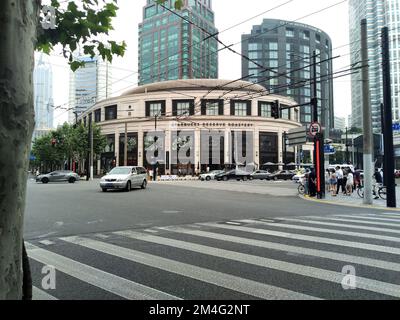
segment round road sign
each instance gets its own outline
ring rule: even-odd
[[[312,123],[309,128],[309,134],[312,136],[316,136],[318,134],[322,132],[322,129],[321,125],[317,122],[313,123]]]

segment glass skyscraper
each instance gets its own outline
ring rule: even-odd
[[[242,35],[242,53],[253,61],[242,58],[242,77],[249,77],[245,79],[262,85],[272,94],[278,94],[293,98],[299,104],[311,102],[313,86],[309,83],[313,73],[311,66],[313,51],[317,53],[317,91],[319,120],[324,127],[334,128],[333,94],[332,65],[332,46],[330,37],[323,31],[311,26],[299,23],[273,19],[264,19],[261,25],[255,25],[249,34]],[[312,106],[303,106],[300,113],[300,122],[306,125],[312,123]]]
[[[156,4],[154,0],[148,0],[143,10],[143,21],[139,26],[139,85],[168,80],[201,78],[208,79],[218,79],[218,41],[213,37],[209,37],[210,33],[215,35],[218,31],[215,27],[211,0],[185,0],[182,10],[176,12],[193,23],[193,25],[161,6]],[[174,0],[167,0],[164,5],[174,11]],[[208,30],[208,33],[200,29]]]
[[[349,4],[351,64],[356,67],[361,65],[361,20],[367,18],[369,71],[373,128],[375,132],[380,132],[381,126],[381,110],[380,106],[383,101],[383,95],[381,43],[381,29],[386,25],[386,21],[393,13],[386,11],[391,7],[393,2],[399,3],[399,0],[394,1],[378,0],[350,0]],[[352,75],[352,121],[351,125],[362,129],[362,91],[361,72]],[[392,55],[394,54],[392,45]],[[392,72],[394,66],[392,64]]]
[[[34,139],[46,133],[53,128],[54,107],[53,104],[53,79],[52,68],[48,58],[42,53],[38,57],[34,70],[33,82],[34,88],[34,97],[35,119],[35,128],[33,138]]]

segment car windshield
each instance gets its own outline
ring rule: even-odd
[[[129,168],[116,168],[112,169],[109,173],[111,175],[126,175],[130,173],[131,173],[131,169]]]

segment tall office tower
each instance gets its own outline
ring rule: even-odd
[[[397,21],[399,21],[399,0],[350,0],[349,5],[351,65],[356,66],[361,66],[361,43],[360,39],[361,33],[361,20],[367,18],[368,42],[368,47],[369,71],[373,128],[374,132],[380,132],[381,128],[381,115],[380,106],[383,101],[383,95],[381,34],[381,29],[390,21],[389,27],[397,27]],[[361,72],[352,75],[352,126],[362,128],[362,107],[363,103],[362,96],[362,91]],[[393,40],[400,33],[397,31],[391,31],[391,52],[392,58],[399,57],[398,52],[399,45],[397,39]],[[396,80],[398,81],[399,73],[397,65],[398,61],[394,65],[394,60],[392,59],[392,70],[397,76]],[[398,95],[393,89],[392,91],[396,96],[394,103],[397,110],[397,120],[399,108]],[[396,88],[400,87],[398,82]]]
[[[35,129],[33,135],[33,140],[38,137],[42,136],[53,128],[54,111],[53,102],[53,79],[52,68],[48,58],[41,52],[36,62],[34,70],[34,79],[33,83],[34,87],[34,98],[35,120]]]
[[[76,119],[76,114],[79,114],[85,111],[96,103],[110,97],[112,93],[112,74],[110,64],[101,60],[101,58],[97,57],[80,56],[74,59],[85,62],[85,66],[80,68],[74,72],[70,71],[69,96],[69,117],[69,123],[75,123]]]
[[[155,0],[148,0],[143,12],[143,22],[139,24],[139,85],[168,80],[202,78],[214,79],[218,78],[218,41],[213,37],[209,37],[210,33],[215,35],[218,31],[214,24],[214,13],[212,9],[212,0],[185,0],[182,10],[176,12],[195,24],[193,25],[166,9],[173,10],[174,0],[169,0],[165,3],[165,7],[155,4]],[[209,32],[202,31],[200,27]]]
[[[332,64],[332,46],[330,37],[324,32],[314,27],[308,25],[273,19],[264,19],[261,25],[253,26],[251,33],[242,35],[242,53],[257,63],[257,64],[242,58],[242,77],[248,76],[249,81],[261,84],[270,92],[290,97],[300,104],[310,102],[312,95],[312,86],[309,81],[313,74],[311,68],[313,52],[317,53],[317,96],[319,100],[319,119],[323,126],[330,128],[334,127],[333,95]],[[300,122],[307,124],[311,123],[313,119],[311,106],[301,107]]]

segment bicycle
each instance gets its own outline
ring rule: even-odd
[[[378,195],[382,200],[386,200],[387,198],[387,188],[381,184],[379,184],[376,192],[376,185],[373,186],[373,194],[374,196]],[[360,198],[364,198],[364,188],[365,187],[361,186],[357,189],[357,193]]]
[[[305,195],[305,185],[303,183],[299,183],[301,184],[298,186],[298,191],[299,195]]]

